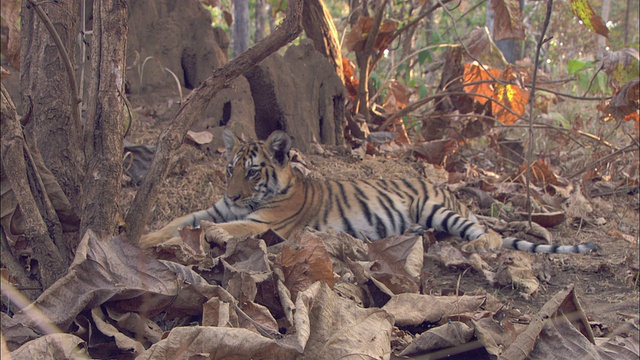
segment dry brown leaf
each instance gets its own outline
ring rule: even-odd
[[[201,228],[193,229],[189,226],[179,230],[180,237],[174,237],[167,241],[148,248],[147,252],[152,254],[156,259],[173,261],[185,265],[193,265],[202,263],[205,259],[209,247],[204,239],[204,235]]]
[[[422,269],[424,252],[422,237],[413,235],[400,235],[386,238],[375,241],[369,244],[369,262],[365,268],[365,275],[371,279],[383,284],[385,292],[390,291],[389,295],[411,292],[415,293],[419,292],[418,278]]]
[[[625,83],[615,95],[609,101],[606,108],[606,111],[617,120],[627,119],[629,116],[628,120],[636,120],[636,129],[638,129],[638,99],[640,99],[640,80],[637,78]]]
[[[535,346],[543,328],[552,319],[571,314],[571,324],[592,344],[594,341],[592,332],[585,315],[578,301],[572,284],[552,297],[534,317],[525,331],[519,335],[516,339],[502,354],[502,358],[515,360],[528,358]],[[556,336],[553,340],[553,344],[562,348],[566,347],[566,343],[559,335],[563,333],[555,332]],[[566,319],[559,319],[556,323],[566,328]],[[572,336],[572,341],[576,341],[578,337]],[[580,356],[574,357],[570,356],[569,358],[581,358]],[[559,356],[561,359],[565,356]]]
[[[510,39],[524,40],[525,36],[522,14],[520,7],[520,3],[516,0],[491,0],[491,7],[494,11],[495,15],[495,19],[493,33],[495,41]]]
[[[264,335],[267,336],[279,336],[279,328],[277,322],[267,308],[259,304],[252,302],[246,302],[242,301],[238,305],[241,311],[239,314],[239,326]]]
[[[417,338],[405,349],[399,355],[400,357],[404,356],[408,356],[431,352],[436,350],[457,347],[468,343],[474,335],[474,330],[462,322],[455,321],[455,322],[448,323],[429,330],[423,333]]]
[[[499,255],[499,267],[496,273],[495,281],[497,285],[502,286],[510,285],[515,289],[517,289],[519,293],[523,298],[528,299],[539,289],[539,281],[533,271],[532,255],[522,252],[513,252],[504,252]]]
[[[26,327],[37,329],[43,324],[51,324],[65,331],[80,312],[107,303],[118,312],[142,311],[153,314],[158,311],[165,311],[170,319],[172,314],[198,314],[202,312],[202,304],[213,295],[230,297],[227,292],[215,285],[211,285],[192,270],[176,263],[161,261],[146,256],[143,252],[119,237],[100,239],[89,230],[77,248],[76,257],[67,274],[52,285],[33,303],[12,318]],[[19,335],[23,342],[29,340],[17,329],[6,329],[3,321],[2,328],[7,341]],[[43,317],[29,317],[34,307],[43,313]]]
[[[210,143],[213,139],[213,135],[211,132],[207,131],[203,131],[197,132],[189,130],[186,135],[186,138],[196,143],[197,144],[202,145]]]
[[[530,168],[531,180],[533,183],[539,186],[553,185],[560,186],[564,185],[558,178],[550,168],[548,164],[543,161],[544,160],[539,159],[531,164]],[[523,164],[518,170],[516,174],[511,177],[515,179],[521,177],[524,181],[524,176],[526,169],[526,164]]]
[[[531,213],[531,219],[533,222],[542,226],[545,228],[552,228],[562,223],[566,220],[566,214],[562,211],[554,211],[556,212],[542,213]],[[519,217],[524,219],[528,218],[528,214],[524,213],[518,213]]]
[[[304,358],[313,359],[337,359],[352,356],[360,358],[384,358],[390,355],[390,342],[393,323],[393,317],[386,312],[376,308],[365,309],[357,306],[353,300],[341,298],[336,294],[325,284],[321,282],[317,282],[306,290],[299,293],[296,303],[296,318],[302,312],[308,312],[308,323],[310,327],[304,354]],[[296,321],[296,328],[301,333],[301,328]],[[305,334],[299,334],[301,338]]]
[[[446,267],[451,268],[451,267],[458,268],[466,268],[470,266],[469,260],[463,255],[461,251],[451,245],[450,243],[441,241],[434,244],[435,245],[430,246],[426,255],[428,258],[432,259]]]
[[[393,296],[382,309],[395,317],[395,326],[416,326],[425,322],[434,324],[442,321],[452,314],[477,311],[487,300],[486,296],[438,296],[406,293]]]
[[[279,260],[279,264],[282,268],[284,276],[284,283],[291,292],[292,299],[296,299],[298,292],[305,290],[312,284],[319,280],[322,281],[332,287],[336,280],[334,274],[331,260],[322,240],[319,236],[307,231],[297,235],[290,241],[284,244],[283,250]]]
[[[349,51],[363,51],[364,49],[366,39],[373,23],[373,18],[364,16],[360,16],[356,24],[352,26],[351,31],[347,34],[345,46]],[[383,19],[374,43],[373,49],[379,51],[386,49],[393,38],[393,35],[398,26],[398,22],[388,19]]]
[[[613,230],[609,230],[609,234],[615,236],[624,240],[628,242],[633,245],[638,245],[638,238],[628,234],[626,234],[616,229],[611,229]]]
[[[146,340],[151,343],[155,343],[160,340],[163,333],[162,329],[153,321],[143,317],[139,314],[134,312],[121,313],[109,307],[106,307],[107,314],[110,319],[114,320],[117,327],[136,335],[137,339],[141,338]]]
[[[84,342],[82,339],[74,335],[62,333],[56,333],[40,337],[27,343],[10,353],[11,359],[86,359],[90,358],[86,346],[83,346]]]
[[[203,304],[202,326],[227,327],[238,327],[238,321],[236,312],[232,310],[233,304],[222,300],[217,297],[213,297]]]
[[[431,164],[438,165],[442,165],[446,157],[453,154],[457,151],[458,145],[457,141],[450,139],[443,139],[441,140],[435,140],[414,145],[412,150],[415,157],[423,159]]]
[[[124,334],[120,331],[108,321],[106,316],[100,306],[91,309],[91,319],[95,326],[96,334],[93,334],[92,339],[95,335],[100,334],[114,341],[116,346],[120,351],[122,353],[126,353],[140,355],[145,349],[142,343]],[[110,341],[105,343],[99,340],[94,342],[90,340],[88,345],[91,350],[92,356],[96,356],[100,357],[104,356],[108,356],[113,353],[113,343]]]
[[[268,338],[246,329],[234,328],[197,326],[177,327],[171,330],[167,337],[154,345],[136,359],[140,360],[173,359],[195,359],[203,356],[221,359],[293,359],[298,351],[281,343],[280,341]]]

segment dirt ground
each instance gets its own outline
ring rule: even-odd
[[[508,286],[504,288],[493,288],[482,275],[471,269],[446,267],[432,262],[425,268],[430,274],[425,284],[433,295],[448,292],[471,293],[475,290],[482,289],[491,293],[503,302],[525,314],[536,314],[550,298],[565,286],[573,283],[596,336],[607,336],[626,321],[638,317],[639,309],[638,274],[638,236],[639,232],[638,194],[621,194],[590,199],[594,210],[589,219],[605,218],[606,224],[596,225],[589,221],[575,223],[567,221],[550,230],[556,242],[566,244],[573,244],[591,241],[603,248],[594,255],[531,255],[540,279],[544,278],[538,291],[529,299],[522,298],[518,290]],[[156,230],[175,217],[210,206],[219,199],[224,191],[225,173],[225,160],[221,150],[217,155],[207,156],[192,144],[185,144],[179,150],[169,174],[161,187],[161,193],[153,213],[149,230]],[[328,157],[317,155],[303,155],[312,176],[329,179],[388,178],[426,176],[434,183],[444,183],[447,178],[446,172],[415,160],[398,158],[370,157],[360,160],[348,155],[333,155]],[[164,123],[155,119],[151,110],[145,106],[137,106],[133,100],[137,115],[127,140],[137,144],[154,145]],[[125,212],[135,195],[135,186],[129,181],[123,189],[120,204]],[[611,231],[616,230],[629,235],[626,240]]]

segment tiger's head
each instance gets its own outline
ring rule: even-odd
[[[279,195],[286,194],[291,187],[295,177],[289,163],[289,152],[291,145],[291,138],[284,131],[277,131],[273,133],[264,141],[244,141],[229,130],[225,128],[223,136],[228,161],[227,168],[228,182],[225,196],[235,206],[253,211],[257,209],[267,201]]]

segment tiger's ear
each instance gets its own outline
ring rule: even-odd
[[[266,144],[272,158],[278,165],[283,166],[288,158],[288,153],[291,147],[291,139],[289,135],[282,131],[275,131],[270,135],[266,141]]]
[[[225,128],[223,132],[223,142],[226,148],[226,154],[229,161],[232,160],[233,154],[233,150],[236,144],[242,142],[232,131],[226,128]]]

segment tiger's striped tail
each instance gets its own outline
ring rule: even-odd
[[[566,254],[573,253],[586,254],[598,251],[599,250],[599,246],[592,242],[582,243],[574,246],[568,245],[543,245],[537,244],[524,240],[512,237],[505,237],[503,240],[503,247],[523,251],[537,253],[561,253]]]

